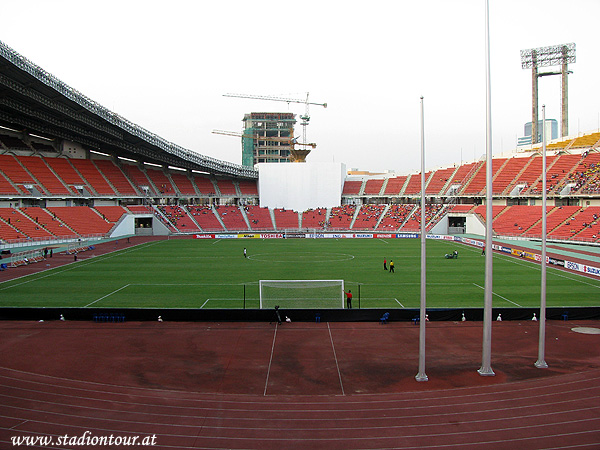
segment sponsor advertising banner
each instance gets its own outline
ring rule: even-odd
[[[215,238],[215,235],[213,234],[196,234],[195,236],[194,234],[194,239],[210,239]]]
[[[284,234],[282,233],[261,233],[260,236],[260,238],[267,239],[279,239],[284,238]]]

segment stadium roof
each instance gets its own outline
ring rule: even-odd
[[[123,117],[109,110],[66,84],[30,61],[0,41],[0,125],[17,130],[25,130],[29,133],[76,142],[89,149],[137,160],[201,171],[219,175],[243,178],[258,178],[258,172],[248,167],[219,160],[185,149],[129,121]]]

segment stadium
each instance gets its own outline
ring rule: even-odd
[[[53,448],[94,448],[105,436],[155,438],[158,448],[477,448],[594,448],[599,445],[597,402],[600,357],[597,343],[600,277],[600,131],[594,130],[536,143],[536,118],[529,144],[509,154],[492,158],[493,192],[487,193],[485,158],[407,175],[348,172],[344,164],[276,163],[259,155],[275,148],[287,159],[282,141],[294,133],[257,137],[254,147],[242,136],[243,151],[253,148],[257,158],[244,166],[193,152],[134,123],[79,92],[0,41],[0,311],[2,343],[0,443],[15,446],[15,437],[54,437]],[[494,288],[494,378],[476,375],[483,314],[485,232],[489,220],[493,228]],[[427,320],[430,367],[428,383],[415,383],[419,341],[420,237],[424,228],[427,235]],[[547,344],[550,367],[543,372],[533,366],[537,349],[542,241],[548,243]],[[289,116],[253,112],[249,119],[276,130]],[[352,309],[346,301],[346,291],[352,291]]]

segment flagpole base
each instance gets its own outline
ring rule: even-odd
[[[539,360],[534,364],[536,368],[548,368],[548,364],[543,360]]]
[[[491,368],[492,367],[481,367],[477,372],[482,376],[495,376],[495,374]]]
[[[428,381],[428,378],[426,374],[424,373],[418,373],[415,377],[416,381],[420,382],[424,382]]]

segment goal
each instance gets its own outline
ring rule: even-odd
[[[297,308],[301,309],[326,308],[344,308],[344,280],[259,280],[260,309],[273,308],[278,305],[282,308]]]

